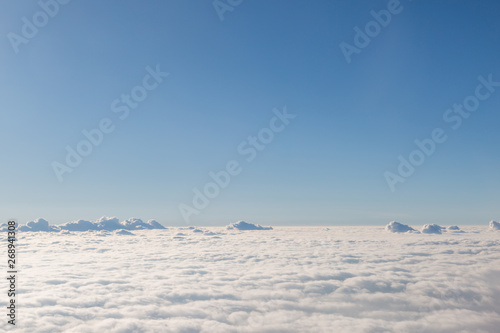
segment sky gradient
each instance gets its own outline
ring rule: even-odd
[[[221,2],[232,9],[224,12],[222,21],[212,1],[71,1],[65,4],[41,1],[53,14],[44,25],[39,2],[6,0],[0,4],[0,103],[1,125],[0,204],[2,219],[16,218],[21,224],[41,216],[55,225],[77,219],[94,220],[104,215],[128,218],[155,219],[165,225],[225,225],[240,220],[267,225],[374,225],[396,220],[409,224],[484,224],[500,217],[499,205],[500,193],[500,87],[480,88],[490,93],[456,130],[442,118],[449,109],[475,94],[481,76],[500,83],[500,3],[496,1],[333,1],[265,0]],[[383,173],[397,173],[400,155],[407,159],[417,147],[414,141],[427,139],[439,127],[447,136],[411,175],[392,192]],[[241,171],[186,223],[178,205],[193,206],[194,191],[213,181],[209,173],[225,170],[229,161],[237,161]],[[74,149],[85,137],[82,131],[96,129],[105,118],[113,128],[72,171],[64,174],[59,182],[53,167],[54,160],[64,165],[68,146]],[[375,13],[397,7],[389,22],[370,38],[370,42],[347,60],[340,46],[344,42],[355,46],[356,26],[363,32]],[[238,147],[265,130],[284,108],[292,115],[272,137],[250,162]],[[40,25],[30,38],[23,36],[24,17],[33,24],[34,14]],[[136,105],[123,102],[127,95],[142,96],[148,95]],[[12,42],[14,34],[26,39],[18,45]]]

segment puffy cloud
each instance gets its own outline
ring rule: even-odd
[[[120,223],[124,226],[124,229],[129,230],[134,230],[153,229],[164,229],[164,227],[156,221],[154,220],[150,220],[146,223],[144,222],[140,219],[135,218],[131,218],[127,220],[126,220]]]
[[[489,228],[493,230],[500,230],[500,223],[497,222],[492,220],[489,224]]]
[[[445,228],[436,224],[428,224],[424,225],[421,231],[422,233],[431,234],[441,234],[443,229],[445,230]]]
[[[446,228],[443,228],[442,231],[445,232],[449,232],[447,231],[454,233],[463,233],[465,232],[458,227],[459,226],[450,226]]]
[[[155,220],[150,220],[144,223],[141,219],[131,218],[121,222],[115,217],[102,217],[94,222],[83,220],[78,220],[58,225],[49,225],[49,222],[44,219],[40,218],[34,221],[31,221],[26,224],[19,227],[19,231],[36,231],[57,232],[62,230],[67,231],[104,231],[127,230],[159,229],[164,229],[166,228]],[[7,229],[1,225],[1,230]]]
[[[97,225],[97,224],[84,220],[76,220],[78,221],[69,222],[58,226],[61,230],[76,231],[81,231],[98,230]]]
[[[120,229],[122,230],[116,230],[112,233],[115,235],[136,235],[126,230]]]
[[[264,227],[260,225],[256,224],[248,223],[244,221],[238,221],[227,226],[227,229],[230,230],[234,229],[239,230],[272,230],[273,228],[269,226],[270,227]]]
[[[42,218],[38,218],[38,219],[29,222],[25,225],[19,227],[19,231],[31,231],[35,232],[40,231],[48,232],[53,231],[59,231],[58,227],[50,226],[48,221]]]
[[[104,216],[100,218],[95,222],[97,229],[98,230],[105,230],[110,231],[122,229],[125,229],[125,226],[119,222],[118,218],[114,217],[106,217]]]
[[[407,225],[405,225],[395,221],[393,221],[386,225],[385,229],[390,232],[397,233],[413,232],[417,232],[416,230]]]

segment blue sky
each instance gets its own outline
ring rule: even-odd
[[[23,36],[24,17],[33,24],[33,16],[42,10],[37,1],[7,1],[0,3],[0,97],[1,129],[0,200],[2,219],[16,218],[23,223],[40,216],[56,224],[78,219],[92,220],[102,216],[153,218],[166,225],[185,225],[179,204],[192,205],[194,187],[201,190],[211,179],[208,173],[223,170],[231,159],[239,162],[242,169],[218,195],[188,220],[191,225],[224,225],[242,219],[254,223],[278,225],[331,225],[384,224],[394,219],[411,224],[485,224],[492,219],[499,219],[500,166],[500,86],[455,130],[442,119],[445,111],[475,93],[479,75],[499,83],[500,35],[500,4],[496,1],[401,1],[390,22],[347,62],[339,45],[344,42],[354,46],[355,26],[363,30],[374,19],[370,12],[386,10],[392,1],[244,1],[223,14],[222,22],[211,1],[74,1],[59,5],[58,12],[15,52],[11,35]],[[399,154],[406,158],[417,148],[414,141],[429,138],[435,128],[442,128],[448,138],[402,183],[398,183],[392,192],[383,174],[387,171],[397,173]],[[53,169],[53,161],[65,163],[67,145],[74,149],[85,138],[81,131],[95,129],[104,118],[111,119],[114,128],[71,173],[65,173],[60,183]],[[257,135],[274,117],[273,109],[282,110],[286,106],[287,112],[296,116],[250,163],[236,148],[251,135]],[[142,83],[148,67],[170,73],[123,121],[111,108],[111,103]]]

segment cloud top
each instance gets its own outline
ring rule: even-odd
[[[25,225],[19,227],[19,231],[43,231],[47,232],[52,231],[59,231],[54,226],[50,226],[48,221],[42,218],[38,218],[38,219],[29,222]]]
[[[264,227],[260,225],[256,224],[248,223],[244,221],[238,221],[238,222],[228,225],[227,228],[229,230],[272,230],[273,228],[269,226],[268,227]]]
[[[497,222],[492,220],[489,224],[489,228],[493,230],[500,230],[500,223]]]
[[[70,231],[77,231],[81,232],[90,231],[104,231],[127,230],[131,231],[134,230],[141,230],[164,229],[166,228],[155,220],[150,220],[144,223],[141,219],[131,218],[120,222],[118,218],[114,217],[102,217],[93,222],[84,220],[78,220],[69,222],[59,225],[49,225],[48,221],[42,218],[37,219],[29,222],[24,225],[19,226],[19,231],[38,232],[49,232]]]
[[[425,225],[424,225],[421,231],[422,233],[431,234],[440,234],[442,233],[442,229],[446,229],[436,224],[427,224]]]
[[[93,223],[89,221],[83,220],[78,220],[76,221],[68,222],[58,227],[62,230],[75,231],[81,231],[98,230],[97,223]]]
[[[395,221],[393,221],[386,225],[385,229],[390,232],[397,233],[416,232],[418,232],[416,230],[409,226]]]

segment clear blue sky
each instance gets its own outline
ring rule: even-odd
[[[102,216],[153,218],[166,225],[184,225],[178,204],[191,204],[194,187],[201,189],[210,179],[209,172],[223,170],[229,160],[239,161],[242,171],[197,215],[192,215],[191,225],[225,225],[240,219],[255,223],[276,225],[355,224],[385,224],[392,220],[415,224],[483,224],[500,217],[500,86],[454,131],[442,118],[446,110],[475,92],[480,74],[500,82],[500,3],[496,1],[402,1],[391,21],[347,62],[339,46],[343,42],[354,45],[355,27],[363,28],[374,19],[369,12],[387,9],[389,1],[337,1],[245,0],[220,19],[211,1],[119,1],[75,0],[59,7],[59,11],[15,52],[11,41],[12,33],[22,36],[23,16],[30,22],[41,8],[37,1],[6,0],[0,3],[0,105],[1,121],[0,208],[2,220],[17,218],[21,224],[40,216],[55,224],[80,219],[92,220]],[[428,138],[435,128],[442,128],[448,137],[404,183],[397,183],[393,193],[384,178],[385,171],[397,172],[399,154],[407,158],[416,147],[414,140]],[[75,148],[84,137],[81,130],[96,128],[102,118],[109,118],[115,127],[72,173],[65,173],[60,183],[53,170],[52,161],[65,162],[67,145]],[[250,163],[237,150],[238,145],[270,124],[274,108],[283,109],[296,116]],[[143,81],[148,65],[170,74],[122,121],[109,105]]]

